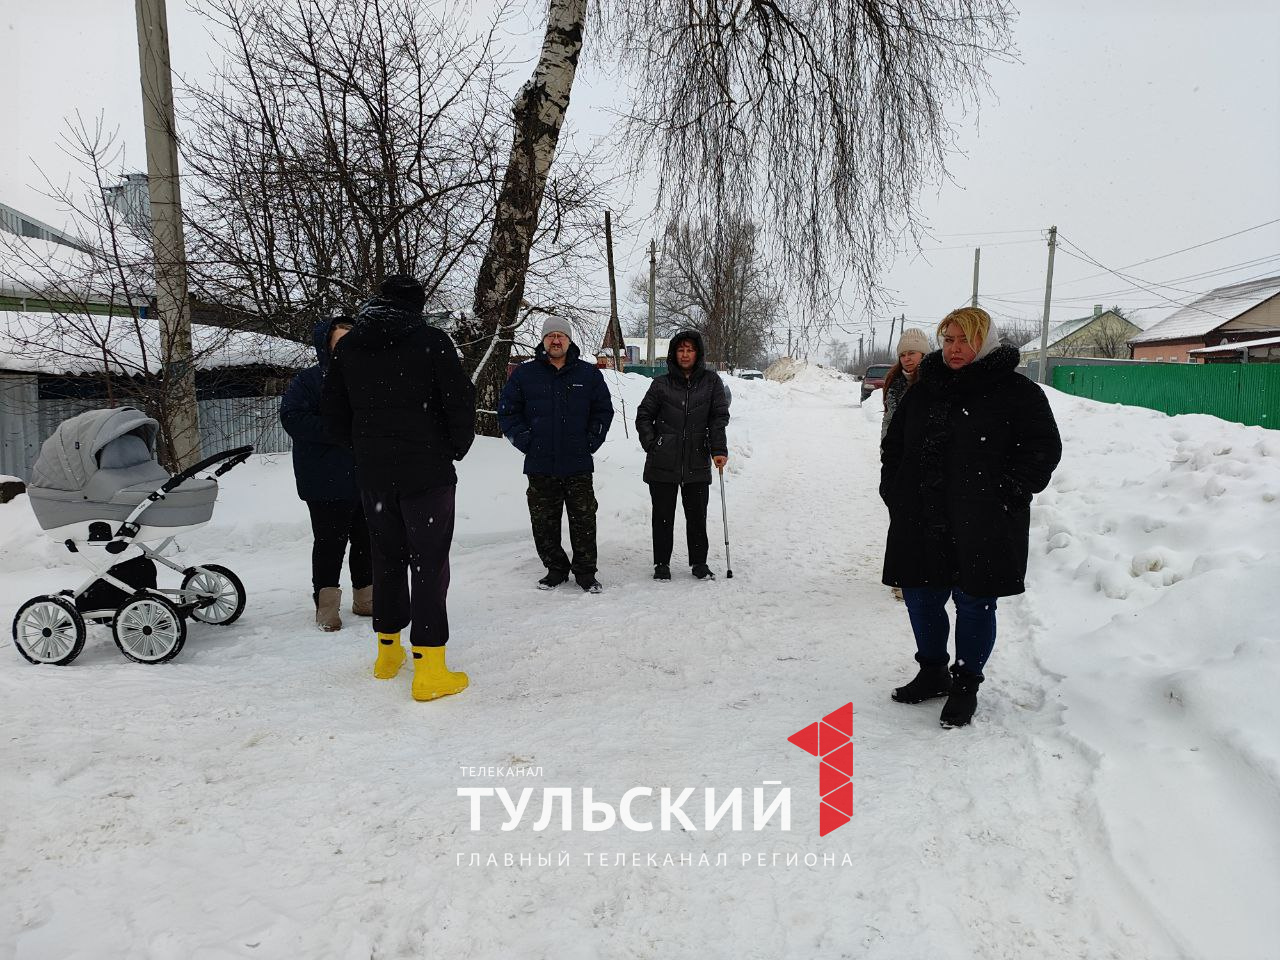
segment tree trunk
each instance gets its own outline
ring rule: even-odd
[[[581,49],[587,6],[586,0],[551,0],[543,48],[531,79],[522,88],[513,107],[513,138],[509,162],[496,207],[492,236],[477,278],[472,320],[460,328],[460,344],[467,367],[477,387],[477,431],[483,435],[498,436],[496,411],[521,305],[532,244],[544,191],[566,113]]]

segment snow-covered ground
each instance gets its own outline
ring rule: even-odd
[[[0,958],[238,958],[545,957],[1190,958],[1248,960],[1280,956],[1280,630],[1269,606],[1280,575],[1280,434],[1197,416],[1172,417],[1049,393],[1066,442],[1064,463],[1032,509],[1030,594],[1001,601],[999,637],[972,728],[941,731],[937,703],[907,708],[887,695],[914,667],[906,613],[878,581],[886,517],[877,495],[878,393],[860,409],[857,384],[810,368],[786,383],[735,381],[728,490],[734,577],[703,585],[683,576],[683,534],[677,531],[676,580],[652,582],[642,454],[620,415],[597,461],[602,596],[539,591],[517,453],[499,441],[481,440],[462,466],[451,600],[451,664],[472,676],[464,695],[423,705],[409,699],[409,670],[390,683],[372,680],[369,625],[350,617],[339,634],[316,633],[309,608],[309,528],[285,457],[259,457],[228,475],[213,523],[184,543],[184,558],[225,563],[241,574],[251,597],[244,617],[228,629],[194,625],[180,658],[157,668],[125,662],[100,626],[73,666],[37,669],[7,646],[0,663]],[[530,831],[538,799],[516,831],[500,831],[501,806],[473,833],[459,786],[590,788],[613,804],[632,786],[751,788],[778,779],[792,789],[792,830],[742,831],[636,832]],[[0,612],[7,620],[25,598],[76,584],[82,574],[37,528],[22,497],[0,508]],[[785,738],[850,700],[853,705],[854,819],[823,839],[817,835],[817,763]],[[542,767],[543,777],[513,782],[466,775],[461,767]],[[609,375],[629,425],[647,380]],[[724,570],[717,502],[712,502],[713,564]]]

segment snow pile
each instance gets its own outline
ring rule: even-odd
[[[802,361],[787,357],[782,357],[768,366],[765,371],[765,378],[770,381],[779,382],[786,382],[792,379],[806,364]]]
[[[1171,417],[1049,393],[1065,439],[1065,462],[1032,507],[1030,594],[999,602],[1000,634],[972,729],[940,731],[937,703],[905,708],[887,695],[913,668],[907,616],[879,581],[886,517],[877,495],[880,392],[858,407],[859,385],[818,368],[794,368],[789,382],[734,381],[726,491],[735,577],[702,585],[686,575],[683,532],[677,529],[672,583],[652,582],[648,498],[633,418],[650,380],[606,371],[618,416],[596,463],[602,596],[539,591],[518,454],[503,441],[482,438],[460,467],[451,601],[451,664],[471,673],[472,689],[446,702],[413,704],[406,673],[384,684],[370,680],[370,625],[349,616],[339,634],[317,634],[310,622],[309,524],[286,456],[258,457],[227,475],[212,523],[182,543],[182,556],[235,568],[250,592],[245,616],[229,629],[194,625],[182,656],[163,668],[127,664],[97,626],[78,661],[66,669],[30,667],[9,647],[0,657],[0,806],[18,813],[0,824],[0,855],[7,867],[0,905],[0,957],[137,957],[670,956],[695,943],[710,958],[838,957],[1262,958],[1280,941],[1280,825],[1273,814],[1280,787],[1280,634],[1268,604],[1280,574],[1280,434],[1203,417]],[[792,790],[792,831],[626,831],[531,831],[543,788],[590,788],[612,805],[632,786],[751,787],[780,779]],[[24,496],[0,508],[0,616],[7,620],[25,598],[80,583],[83,571],[37,530]],[[853,702],[854,819],[819,840],[817,763],[785,738],[844,703]],[[504,833],[500,806],[472,833],[463,786],[534,787],[523,823]],[[515,784],[459,771],[482,766],[540,765],[544,778]],[[726,867],[648,866],[668,856],[726,856]],[[725,570],[719,504],[712,502],[712,567]],[[804,865],[807,854],[832,855],[841,866]]]
[[[1173,417],[1140,409],[1102,404],[1049,391],[1067,452],[1049,487],[1033,504],[1031,592],[1023,604],[1043,666],[1061,679],[1066,728],[1099,758],[1096,801],[1116,848],[1118,862],[1138,888],[1158,883],[1162,893],[1155,907],[1197,956],[1260,957],[1259,919],[1280,901],[1280,823],[1275,816],[1280,784],[1280,633],[1270,606],[1271,592],[1280,580],[1280,433],[1197,415]]]

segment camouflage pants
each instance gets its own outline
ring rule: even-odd
[[[582,473],[565,477],[529,474],[527,496],[535,545],[540,559],[549,571],[572,572],[575,577],[594,576],[597,570],[596,533],[596,506],[591,473]],[[562,507],[567,510],[573,561],[569,560],[561,544],[561,525]]]

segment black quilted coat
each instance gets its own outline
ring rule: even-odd
[[[711,483],[711,456],[727,456],[726,427],[730,418],[728,398],[719,374],[705,367],[703,339],[697,331],[683,331],[671,339],[667,361],[668,373],[653,380],[637,411],[636,426],[641,445],[647,454],[643,477],[645,482],[688,483]],[[697,357],[691,376],[686,378],[675,358],[676,345],[683,339],[693,340]]]
[[[997,597],[1023,593],[1028,554],[1029,508],[1033,494],[1045,489],[1062,454],[1058,428],[1042,388],[1016,372],[1019,351],[1006,345],[956,371],[946,366],[939,351],[928,354],[921,363],[917,381],[904,395],[882,444],[881,496],[890,510],[890,521],[883,576],[887,585],[911,587],[956,587],[975,597]]]

